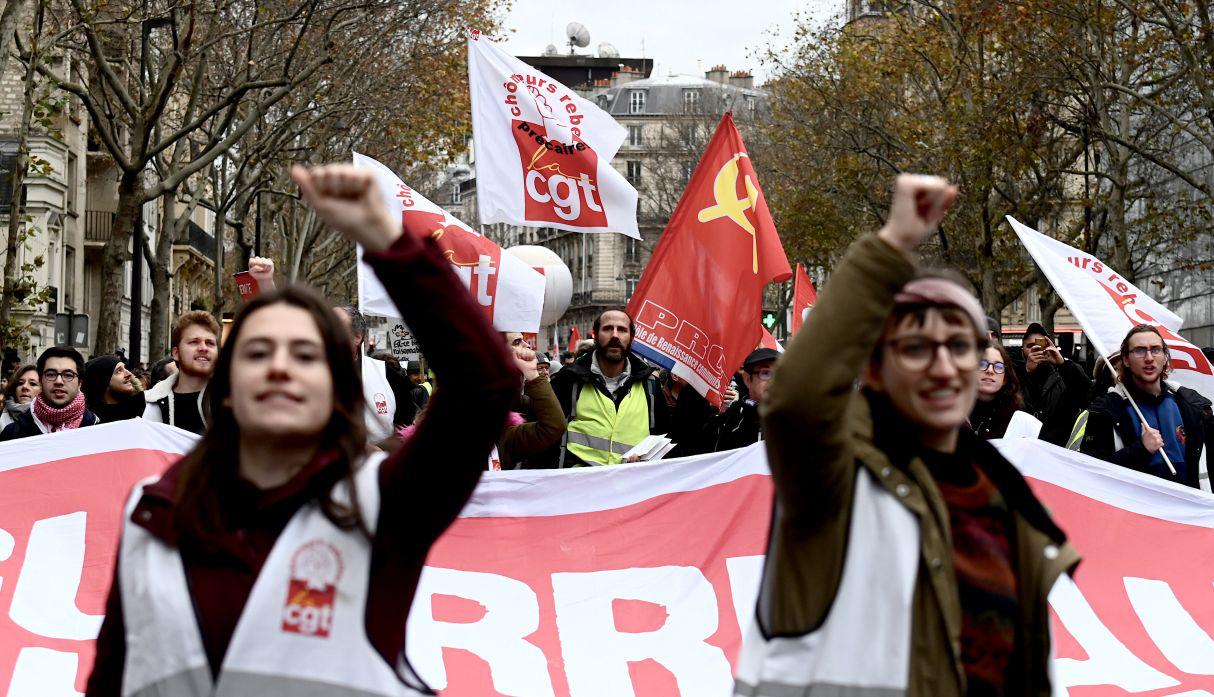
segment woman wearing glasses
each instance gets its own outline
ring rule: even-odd
[[[976,434],[985,439],[995,439],[1007,437],[1024,437],[1037,438],[1042,423],[1030,414],[1022,410],[1023,398],[1019,382],[1007,351],[1001,344],[993,343],[984,350],[978,365],[978,382],[977,399],[969,418],[969,424]]]
[[[37,369],[41,390],[33,401],[30,409],[19,416],[0,433],[0,441],[4,441],[94,425],[99,421],[92,412],[87,410],[84,396],[81,392],[80,375],[83,369],[83,358],[75,349],[67,347],[53,347],[44,351],[37,360]]]
[[[858,240],[834,270],[808,320],[785,353],[768,388],[762,413],[776,502],[753,633],[743,643],[734,695],[760,697],[778,694],[894,694],[916,697],[1051,694],[1048,591],[1079,559],[1015,468],[987,443],[964,427],[977,398],[980,365],[988,338],[984,313],[974,295],[948,277],[917,275],[913,258],[916,247],[934,232],[957,193],[940,178],[902,175],[896,181],[889,218],[880,233]]]

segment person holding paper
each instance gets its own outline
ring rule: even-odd
[[[607,310],[593,321],[594,350],[582,355],[554,376],[552,385],[568,422],[568,428],[558,458],[557,467],[617,464],[625,460],[622,456],[666,423],[665,402],[659,392],[655,369],[631,351],[635,325],[625,310]],[[642,459],[630,456],[631,461]]]
[[[1155,326],[1142,324],[1132,328],[1123,340],[1120,351],[1122,362],[1119,372],[1119,383],[1094,399],[1091,406],[1080,451],[1103,460],[1196,488],[1200,488],[1208,444],[1214,441],[1214,419],[1211,415],[1211,402],[1196,391],[1168,381],[1171,353]],[[1169,469],[1164,459],[1165,451],[1176,473]]]
[[[914,697],[1051,694],[1050,640],[1047,596],[1055,581],[1079,559],[1014,466],[964,426],[976,399],[981,351],[989,340],[983,310],[971,292],[944,274],[916,273],[913,251],[933,233],[956,197],[956,189],[940,178],[901,174],[896,181],[888,220],[879,233],[857,240],[833,272],[804,328],[795,336],[767,390],[761,413],[777,501],[754,626],[744,641],[734,694],[740,697],[821,694],[904,695]]]

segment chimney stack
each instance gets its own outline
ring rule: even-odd
[[[708,80],[722,84],[726,84],[728,81],[729,72],[724,65],[717,65],[706,71],[705,76]]]
[[[753,75],[748,71],[742,70],[733,72],[729,78],[729,83],[734,86],[742,88],[754,88],[754,80]]]

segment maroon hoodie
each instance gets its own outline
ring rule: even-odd
[[[500,339],[431,239],[422,241],[406,233],[386,252],[365,256],[416,336],[443,389],[430,404],[426,418],[406,446],[384,460],[379,471],[381,506],[373,542],[365,625],[369,641],[391,667],[403,649],[405,623],[424,561],[432,544],[457,516],[474,489],[521,380]],[[252,587],[279,534],[302,505],[328,492],[338,479],[333,453],[323,453],[283,486],[263,491],[244,481],[225,495],[224,519],[229,528],[219,531],[218,542],[205,545],[178,537],[172,522],[178,466],[171,467],[161,480],[146,487],[131,520],[180,550],[198,623],[213,676],[217,673]],[[87,697],[120,696],[126,647],[117,567],[97,645],[96,663],[87,685]]]

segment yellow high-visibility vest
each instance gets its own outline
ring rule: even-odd
[[[613,400],[591,385],[584,385],[578,397],[574,415],[568,424],[567,435],[567,449],[571,453],[591,465],[608,465],[622,462],[622,455],[649,436],[649,417],[647,399],[642,380],[638,380],[631,387],[628,393],[617,408]]]

